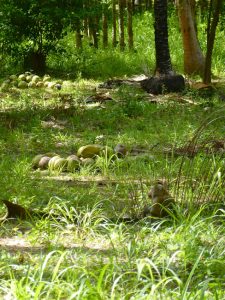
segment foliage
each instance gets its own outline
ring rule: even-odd
[[[144,69],[150,74],[154,63],[154,51],[151,43],[153,35],[149,28],[150,13],[146,13],[143,17],[135,19],[135,31],[138,37],[136,44],[137,53],[126,52],[122,55],[117,48],[99,52],[85,45],[82,57],[72,48],[74,37],[71,33],[59,42],[68,51],[64,57],[59,53],[51,52],[48,62],[58,73],[52,71],[52,80],[57,81],[61,70],[63,82],[61,90],[39,89],[20,90],[15,88],[0,93],[0,147],[1,199],[7,199],[28,208],[45,212],[49,217],[26,220],[1,220],[0,241],[0,298],[21,300],[28,299],[160,299],[224,299],[225,221],[224,194],[224,149],[201,151],[194,158],[190,155],[193,151],[180,153],[176,151],[186,145],[205,145],[212,140],[218,141],[224,139],[224,105],[215,89],[211,96],[189,88],[182,94],[176,94],[156,96],[148,95],[137,88],[124,86],[108,91],[113,100],[88,104],[86,99],[102,91],[98,89],[99,78],[134,74]],[[149,150],[144,156],[128,156],[123,159],[100,157],[93,166],[87,166],[74,173],[58,174],[32,169],[32,159],[38,153],[55,152],[65,157],[70,154],[75,154],[80,146],[95,143],[100,136],[105,144],[113,148],[118,143],[125,144],[130,152],[134,146]],[[149,201],[147,194],[153,180],[164,177],[168,179],[171,194],[176,197],[178,205],[176,213],[171,218],[152,221],[147,218],[132,224],[116,221],[120,216],[139,215],[142,209]],[[182,48],[176,18],[170,17],[170,42],[172,46],[172,60],[176,62],[176,69],[181,69]],[[213,72],[224,76],[222,68],[224,53],[221,44],[225,37],[221,29],[215,47]],[[5,209],[0,200],[0,216],[5,214]],[[198,34],[204,42],[204,25]],[[220,81],[218,89],[224,90],[224,85]],[[92,79],[83,79],[82,74]],[[4,76],[0,80],[6,80],[9,76]]]
[[[69,1],[63,2],[59,0],[43,1],[39,2],[31,0],[25,1],[9,0],[11,1],[1,1],[0,12],[1,17],[0,26],[0,42],[4,51],[18,56],[18,52],[24,55],[35,52],[45,54],[49,53],[50,50],[54,48],[58,41],[65,33],[66,27],[70,25],[75,20],[80,9],[79,1],[73,1],[72,6]]]

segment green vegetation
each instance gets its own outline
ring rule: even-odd
[[[126,77],[143,72],[152,73],[154,66],[154,54],[153,37],[148,13],[135,24],[137,52],[120,53],[117,49],[97,50],[86,47],[81,56],[74,50],[72,33],[59,43],[66,46],[67,55],[59,57],[55,51],[48,58],[49,71],[53,82],[63,79],[62,90],[45,87],[20,89],[12,86],[0,92],[0,181],[1,197],[28,208],[45,212],[50,215],[46,218],[34,218],[30,220],[3,220],[0,225],[0,298],[4,299],[133,299],[224,299],[225,221],[224,192],[224,107],[217,90],[209,91],[188,89],[182,94],[154,96],[148,95],[137,87],[124,85],[106,91],[97,88],[101,80],[116,76]],[[72,171],[32,169],[32,159],[39,154],[51,157],[59,155],[63,158],[76,154],[81,146],[99,144],[113,149],[117,144],[125,144],[130,154],[137,149],[145,149],[144,154],[130,155],[119,158],[104,152],[90,164],[84,164],[78,169],[71,167]],[[117,218],[125,216],[138,217],[149,200],[147,194],[150,186],[156,178],[166,178],[169,182],[170,191],[177,201],[177,213],[161,220],[142,219],[134,223],[116,222]],[[172,15],[171,20],[171,51],[173,64],[179,72],[182,67],[182,47],[176,24]],[[223,66],[224,54],[222,47],[224,36],[220,30],[215,45],[213,73],[225,77]],[[103,100],[97,103],[89,101],[97,91],[97,95],[108,93],[113,100]],[[17,71],[13,70],[1,78],[1,83]],[[0,204],[1,216],[6,212],[4,205]],[[219,82],[218,91],[224,90],[224,83]],[[199,152],[193,156],[193,145]]]

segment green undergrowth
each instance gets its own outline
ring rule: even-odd
[[[47,212],[48,218],[32,218],[28,220],[5,220],[1,222],[0,237],[0,297],[10,299],[219,299],[225,298],[224,289],[225,229],[224,222],[224,150],[217,148],[199,148],[196,156],[187,146],[199,147],[213,141],[221,141],[224,137],[224,106],[216,94],[207,100],[196,92],[190,90],[181,95],[164,95],[150,98],[138,88],[123,86],[109,92],[113,99],[99,104],[85,102],[94,93],[99,82],[81,80],[67,81],[61,91],[37,90],[15,90],[1,94],[0,129],[0,149],[1,199],[7,199],[30,209]],[[80,146],[95,143],[100,135],[102,144],[112,147],[119,143],[125,144],[130,152],[133,147],[141,147],[146,150],[145,155],[129,156],[119,159],[103,157],[97,159],[94,165],[85,167],[74,173],[66,173],[32,170],[31,161],[36,154],[52,152],[65,156],[76,153]],[[125,223],[117,220],[126,215],[136,220],[149,200],[147,194],[150,186],[156,178],[167,178],[170,190],[177,202],[176,214],[161,220],[141,219],[137,222]],[[7,212],[0,204],[1,216]],[[185,145],[187,151],[179,152]]]

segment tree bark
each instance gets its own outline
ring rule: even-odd
[[[107,48],[108,46],[108,15],[107,17],[108,8],[107,4],[104,3],[102,4],[103,6],[102,23],[103,39],[103,48]]]
[[[155,76],[145,80],[141,81],[141,86],[148,92],[155,94],[161,94],[167,92],[180,92],[185,88],[185,84],[184,79],[182,75],[177,75],[173,72],[172,67],[170,56],[168,41],[167,11],[167,0],[154,0],[154,8],[155,22],[154,26],[155,30],[155,40],[156,62],[156,67]]]
[[[82,47],[82,38],[81,31],[80,27],[81,29],[80,22],[82,21],[78,20],[77,19],[76,26],[76,48],[81,49]]]
[[[155,40],[156,62],[156,74],[163,74],[163,75],[172,73],[172,67],[169,48],[168,39],[168,35],[167,14],[167,0],[155,0],[154,3],[154,7],[155,21],[154,25],[155,31]]]
[[[112,0],[112,43],[113,47],[116,47],[117,45],[117,21],[116,23],[117,18],[116,5],[116,0]]]
[[[205,60],[198,40],[197,35],[195,28],[190,0],[177,0],[177,3],[179,19],[182,35],[183,42],[184,56],[184,72],[189,75],[196,74],[203,75],[204,69]]]
[[[128,25],[127,23],[128,29],[128,45],[130,50],[134,49],[133,48],[133,27],[132,10],[132,0],[127,0],[127,13],[128,11],[127,19],[128,19],[127,21]]]
[[[125,47],[125,43],[124,36],[125,38],[124,31],[124,12],[125,4],[125,0],[119,0],[119,40],[120,50],[123,51],[124,51]]]
[[[221,12],[222,4],[222,0],[214,0],[216,1],[211,0],[211,10],[214,2],[215,9],[214,9],[213,13],[212,22],[209,18],[208,30],[207,35],[207,50],[206,57],[204,74],[203,81],[206,85],[207,84],[211,83],[211,71],[212,59],[212,55],[214,44],[216,32],[216,29],[219,21],[219,17]],[[210,14],[209,17],[210,19]]]

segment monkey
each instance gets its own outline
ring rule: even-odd
[[[148,193],[148,197],[152,199],[152,206],[150,207],[145,207],[144,210],[143,215],[146,216],[151,215],[149,216],[160,218],[164,217],[168,215],[169,215],[168,210],[172,210],[175,203],[174,199],[173,198],[168,191],[168,186],[166,181],[164,180],[157,180],[151,187]]]

